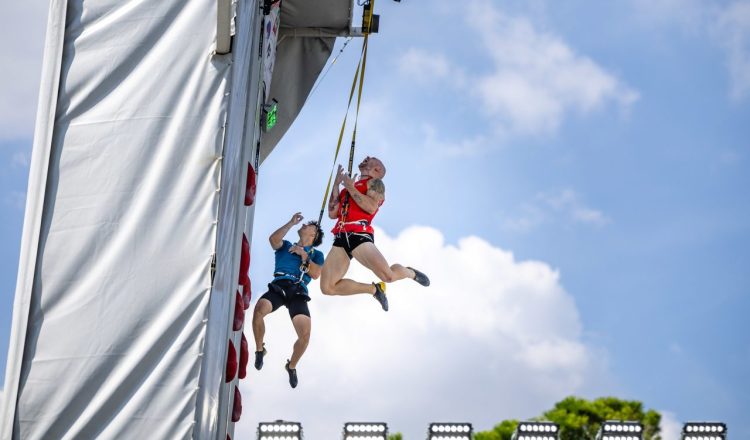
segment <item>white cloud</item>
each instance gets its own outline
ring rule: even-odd
[[[3,5],[4,25],[0,27],[0,40],[7,42],[0,51],[0,86],[0,133],[2,138],[28,138],[32,136],[41,71],[48,2],[40,0],[31,0],[22,2],[10,2]]]
[[[29,153],[22,151],[17,151],[12,155],[11,162],[12,166],[25,168],[29,168],[30,160]]]
[[[661,436],[662,440],[679,440],[681,436],[682,425],[677,419],[674,413],[667,411],[660,411],[661,417]]]
[[[4,203],[14,209],[19,211],[23,211],[25,207],[26,199],[26,193],[20,191],[10,190],[5,193],[3,199]]]
[[[513,218],[506,218],[502,224],[505,229],[521,232],[526,232],[549,221],[558,221],[565,220],[575,223],[584,224],[601,227],[611,223],[611,219],[601,211],[585,205],[580,194],[570,188],[554,192],[539,192],[532,201],[521,206],[521,215]]]
[[[388,287],[391,310],[384,314],[373,299],[365,295],[346,298],[321,296],[316,285],[312,289],[313,330],[311,344],[299,367],[300,387],[290,390],[283,366],[295,337],[287,313],[281,310],[267,319],[267,362],[262,372],[252,370],[242,387],[246,412],[238,427],[238,438],[251,438],[259,421],[281,419],[302,421],[308,438],[337,438],[344,421],[388,421],[393,432],[401,431],[409,438],[420,438],[429,422],[437,420],[471,420],[478,429],[487,429],[505,417],[535,416],[562,397],[606,380],[601,357],[583,342],[581,324],[573,298],[560,286],[559,273],[540,261],[517,261],[512,254],[477,237],[462,238],[457,245],[446,244],[440,231],[427,227],[410,227],[394,239],[381,230],[376,232],[378,246],[391,262],[411,263],[430,275],[433,284],[428,289],[406,279]],[[372,274],[355,264],[349,276],[364,281],[374,281]]]
[[[419,78],[445,78],[454,73],[454,68],[448,60],[443,54],[432,54],[416,48],[411,48],[401,55],[399,62],[399,68],[401,73]]]
[[[493,72],[478,78],[477,97],[482,100],[488,113],[498,118],[501,123],[523,133],[548,133],[556,130],[568,112],[587,113],[611,101],[627,108],[638,99],[638,94],[586,56],[577,54],[563,39],[551,33],[539,30],[526,18],[506,15],[487,0],[474,0],[469,2],[468,15],[470,23],[479,34],[494,64]]]
[[[740,151],[736,150],[729,149],[725,149],[720,152],[718,158],[718,163],[721,165],[734,165],[742,161],[743,157]]]
[[[703,25],[705,20],[706,8],[705,0],[632,0],[638,18],[645,23],[653,25],[658,25],[672,23],[677,23],[692,31],[699,31]]]
[[[730,97],[735,100],[740,100],[750,95],[750,0],[735,1],[720,12],[714,25],[714,31],[720,44],[726,52],[727,62],[731,82],[730,89]]]
[[[730,82],[729,94],[731,99],[738,101],[750,96],[750,0],[736,0],[720,8],[716,3],[703,0],[632,0],[638,16],[648,23],[663,25],[677,25],[691,33],[700,34],[709,34],[721,47],[725,53]]]
[[[485,136],[480,134],[475,136],[456,140],[452,140],[445,138],[440,134],[435,126],[426,123],[422,125],[423,145],[423,149],[432,153],[447,157],[472,156],[480,154],[492,148],[494,142],[490,142]]]
[[[600,108],[609,103],[615,103],[627,109],[638,99],[638,94],[589,58],[578,54],[561,38],[551,33],[538,30],[527,18],[509,16],[485,0],[468,1],[467,23],[479,37],[492,68],[487,72],[464,73],[442,54],[411,48],[400,59],[401,72],[419,80],[450,79],[450,84],[468,95],[477,98],[486,116],[493,121],[499,131],[527,135],[554,133],[570,112],[585,114]]]

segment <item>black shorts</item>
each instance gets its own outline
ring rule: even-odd
[[[367,242],[374,243],[374,238],[372,234],[366,233],[344,233],[346,232],[336,234],[334,239],[333,246],[343,248],[346,252],[349,258],[352,259],[352,251],[360,245]]]
[[[287,307],[290,317],[293,318],[300,314],[310,317],[310,312],[307,303],[310,299],[304,292],[304,288],[294,281],[286,279],[273,280],[268,286],[270,290],[260,297],[269,301],[272,306],[272,311],[275,311],[283,305]]]

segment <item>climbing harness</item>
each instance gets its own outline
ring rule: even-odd
[[[299,268],[300,272],[299,279],[295,282],[298,284],[303,283],[304,275],[309,272],[309,265],[312,259],[315,249],[311,246],[307,253],[307,260],[302,263]],[[316,231],[316,238],[317,236],[317,229]]]

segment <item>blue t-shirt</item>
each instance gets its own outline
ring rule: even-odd
[[[301,272],[300,267],[302,264],[302,258],[298,255],[288,251],[293,245],[290,241],[284,240],[281,247],[275,251],[275,259],[274,280],[281,279],[290,279],[295,281],[299,280]],[[310,261],[320,266],[324,264],[324,255],[323,253],[308,246],[303,248],[309,255]],[[312,280],[308,274],[304,274],[301,285],[307,293],[307,284]]]

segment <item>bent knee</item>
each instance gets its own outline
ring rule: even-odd
[[[321,282],[320,286],[321,292],[325,295],[334,295],[334,292],[333,285],[329,283],[325,283],[325,284]]]
[[[259,304],[254,308],[253,315],[253,319],[261,319],[265,317],[268,313],[264,311],[260,305]]]
[[[396,280],[392,271],[378,271],[376,274],[383,282],[390,283]]]

